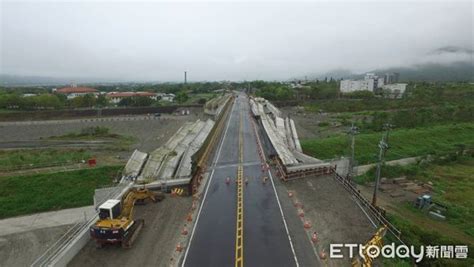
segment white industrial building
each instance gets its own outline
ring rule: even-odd
[[[384,95],[390,98],[400,98],[402,97],[406,90],[407,84],[405,83],[396,83],[394,84],[387,84],[383,86],[382,87]]]
[[[373,79],[368,79],[366,80],[342,80],[340,83],[340,91],[343,93],[349,93],[357,91],[373,91],[375,87],[375,80]]]
[[[386,77],[380,77],[374,73],[366,73],[363,80],[344,80],[340,82],[340,92],[345,93],[349,93],[357,91],[369,91],[374,92],[378,89],[383,88],[383,86],[387,84]],[[396,78],[392,78],[393,74],[390,79],[391,82]],[[398,76],[395,77],[398,79]]]

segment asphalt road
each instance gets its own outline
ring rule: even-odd
[[[203,205],[189,244],[183,260],[183,266],[237,266],[236,262],[237,188],[236,180],[238,165],[243,166],[243,177],[248,180],[248,184],[243,183],[243,252],[242,259],[245,266],[297,266],[297,259],[285,225],[274,188],[270,182],[263,184],[261,178],[264,174],[261,169],[261,163],[257,151],[257,145],[249,115],[249,104],[244,95],[240,95],[235,102],[224,135],[222,143],[218,148],[214,161],[211,175],[207,185]],[[241,133],[243,142],[242,151],[238,147]],[[226,184],[226,177],[232,177],[230,184]],[[241,163],[239,157],[240,153],[243,153],[243,158]]]

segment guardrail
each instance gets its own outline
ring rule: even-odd
[[[87,227],[88,228],[89,222],[93,220],[95,221],[97,217],[94,217],[89,220],[80,221],[75,224],[50,247],[38,258],[30,265],[34,267],[43,266],[50,266],[50,263],[66,246],[68,244],[81,232]]]

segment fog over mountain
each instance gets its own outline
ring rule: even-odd
[[[182,81],[183,71],[187,70],[190,81],[219,80],[287,80],[296,77],[315,77],[331,70],[341,70],[358,74],[372,70],[383,70],[391,68],[405,68],[409,71],[420,71],[426,66],[452,68],[472,64],[473,31],[472,1],[380,1],[366,2],[344,1],[292,2],[136,2],[88,1],[23,2],[1,1],[0,71],[2,84],[28,75],[30,81],[37,77],[44,82],[65,81],[85,82],[98,81],[124,82],[129,81]],[[453,79],[464,79],[464,75],[455,75]]]
[[[472,49],[454,46],[444,46],[427,52],[419,59],[418,63],[404,66],[393,66],[375,69],[367,69],[361,72],[355,72],[348,69],[335,69],[320,73],[314,73],[296,77],[296,79],[322,79],[326,78],[343,79],[359,79],[363,77],[365,73],[370,72],[376,73],[382,75],[385,73],[395,72],[400,73],[400,77],[401,81],[474,81],[474,66],[472,58],[474,53]]]

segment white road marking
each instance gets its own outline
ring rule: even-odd
[[[203,207],[207,196],[208,190],[213,178],[215,170],[215,168],[214,168],[211,173],[205,190],[204,196],[197,215],[196,221],[193,227],[188,245],[187,244],[186,249],[182,264],[181,266],[184,267],[190,247],[192,242],[196,227],[197,227],[202,209]],[[225,132],[219,147],[218,152],[215,159],[213,164],[214,166],[215,167],[220,157],[221,152],[225,139],[227,136],[227,134],[234,109],[236,105],[236,101],[233,106],[227,123]]]

